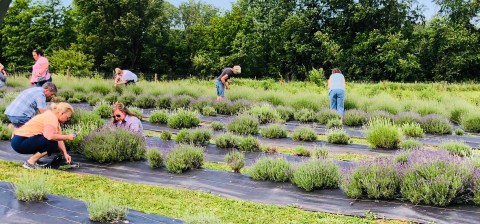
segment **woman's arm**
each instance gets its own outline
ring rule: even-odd
[[[64,156],[66,160],[67,163],[70,163],[71,162],[71,158],[69,154],[67,152],[66,147],[63,141],[58,141],[58,147]]]
[[[57,134],[56,132],[56,128],[51,125],[45,125],[43,132],[43,135],[46,139],[55,141],[72,140],[73,140],[75,136],[73,134],[67,135]]]
[[[327,86],[329,90],[331,87],[331,79],[329,78],[327,82]]]

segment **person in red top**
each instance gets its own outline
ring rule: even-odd
[[[66,149],[64,142],[64,140],[73,140],[76,136],[73,134],[65,135],[61,134],[61,130],[60,123],[65,123],[72,115],[74,111],[72,106],[67,103],[60,103],[56,104],[52,104],[51,109],[35,116],[21,127],[14,131],[14,136],[11,141],[12,148],[17,152],[21,154],[33,154],[28,160],[24,162],[23,167],[29,169],[34,169],[39,168],[37,161],[41,158],[56,152],[61,151],[67,163],[71,163],[71,158]]]

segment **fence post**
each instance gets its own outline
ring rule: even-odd
[[[157,75],[157,73],[155,73],[154,76],[154,82],[158,82]]]

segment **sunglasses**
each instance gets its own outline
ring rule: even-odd
[[[116,118],[114,117],[120,118],[122,116],[119,114],[115,114],[117,115],[112,116],[112,118]]]

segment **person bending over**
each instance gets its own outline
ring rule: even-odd
[[[76,136],[73,134],[65,135],[61,134],[61,128],[60,123],[65,123],[72,115],[74,111],[72,106],[67,103],[51,104],[51,110],[48,110],[41,114],[39,114],[34,117],[24,125],[14,131],[14,136],[11,141],[12,148],[17,152],[21,154],[33,154],[28,160],[24,162],[23,167],[27,169],[36,169],[40,167],[37,163],[39,159],[47,155],[60,151],[63,155],[67,163],[71,163],[71,158],[66,149],[64,142],[64,140],[73,140]]]
[[[335,110],[336,110],[339,115],[340,115],[342,124],[343,124],[344,110],[345,91],[346,87],[344,75],[342,73],[339,68],[334,68],[330,77],[328,80],[328,91],[330,102],[330,109]]]
[[[112,122],[113,126],[117,127],[121,127],[126,129],[132,132],[137,133],[143,135],[143,126],[139,118],[134,114],[128,110],[123,103],[118,102],[113,105],[112,110]]]
[[[116,86],[120,84],[126,84],[124,85],[133,84],[136,82],[137,82],[138,78],[134,73],[128,70],[122,70],[119,68],[115,68],[116,77],[115,78],[114,82],[114,86]]]
[[[225,89],[229,89],[229,85],[228,81],[234,74],[237,75],[241,74],[241,69],[240,65],[236,65],[232,67],[234,68],[226,68],[222,71],[221,75],[216,78],[215,83],[217,95],[216,101],[221,101],[224,99],[224,95]]]

